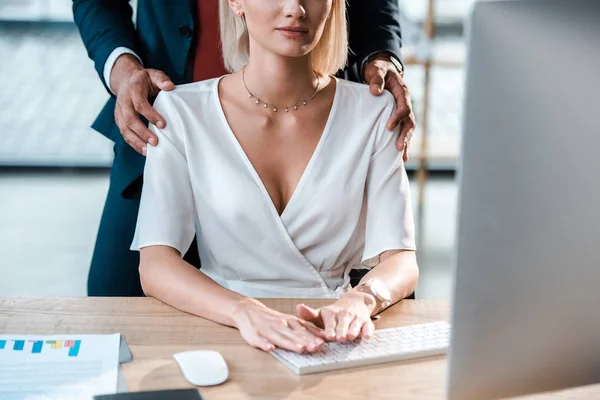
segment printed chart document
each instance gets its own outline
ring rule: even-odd
[[[0,335],[0,400],[90,400],[96,395],[116,393],[119,374],[119,353],[121,337],[118,333],[113,335],[54,335],[50,336],[30,335]]]

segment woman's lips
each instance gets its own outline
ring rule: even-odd
[[[284,37],[295,39],[300,38],[306,35],[307,33],[306,31],[294,30],[283,28],[278,28],[277,31],[281,33]]]

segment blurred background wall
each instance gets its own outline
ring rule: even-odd
[[[89,127],[108,97],[89,60],[72,19],[70,0],[0,0],[0,296],[83,296],[95,237],[107,190],[109,169],[112,162],[112,143]],[[452,247],[454,242],[456,195],[454,173],[459,154],[465,55],[464,22],[474,0],[400,0],[404,35],[403,59],[406,64],[406,80],[411,90],[418,126],[411,148],[411,159],[407,166],[412,178],[413,199],[416,210],[421,280],[417,294],[419,298],[449,298],[450,292]]]

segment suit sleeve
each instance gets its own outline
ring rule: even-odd
[[[400,21],[400,12],[398,0],[349,0],[348,5],[349,33],[349,43],[351,51],[353,55],[353,60],[359,67],[369,55],[379,52],[388,52],[400,59],[400,50],[402,45],[402,41]]]
[[[94,61],[95,68],[108,93],[114,96],[104,78],[104,66],[110,54],[118,47],[125,47],[139,54],[136,46],[137,42],[135,28],[132,20],[133,10],[128,0],[73,0],[72,8],[75,23],[78,28],[89,57]]]

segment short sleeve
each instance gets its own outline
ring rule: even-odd
[[[366,220],[365,245],[362,262],[364,266],[372,267],[378,263],[380,254],[389,250],[415,250],[414,220],[411,202],[409,182],[402,158],[402,153],[397,150],[396,143],[399,137],[399,128],[393,131],[387,130],[386,124],[394,108],[394,99],[390,96],[390,101],[384,111],[379,115],[379,119],[375,126],[375,141],[367,175],[366,190],[367,205]]]
[[[183,135],[183,126],[179,118],[175,113],[166,93],[161,92],[154,103],[154,107],[167,121],[167,127],[161,130],[152,124],[148,127],[158,136],[158,145],[148,147],[143,179],[143,186],[137,223],[131,250],[139,250],[144,247],[159,245],[172,247],[179,251],[182,257],[188,250],[193,240],[195,233],[195,210],[193,198],[193,191],[188,166],[184,150],[180,149],[185,141],[181,139]],[[180,143],[179,149],[174,143]]]

